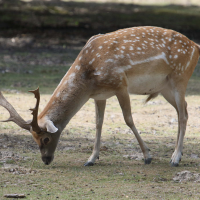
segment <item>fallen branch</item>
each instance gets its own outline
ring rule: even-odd
[[[25,198],[26,197],[25,194],[5,194],[4,197],[9,198]]]

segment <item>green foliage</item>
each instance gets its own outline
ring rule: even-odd
[[[18,90],[24,92],[26,92],[35,88],[40,87],[40,91],[44,94],[52,93],[62,78],[66,73],[70,66],[70,62],[75,59],[78,51],[72,49],[70,56],[67,56],[68,52],[64,51],[58,54],[50,51],[46,53],[37,52],[37,48],[33,52],[29,52],[25,49],[24,51],[19,53],[16,51],[13,55],[9,55],[7,51],[4,51],[0,56],[0,80],[1,90],[7,90],[5,89],[14,90]]]
[[[200,7],[171,5],[167,6],[145,6],[130,4],[95,3],[87,2],[88,3],[80,2],[53,2],[49,1],[40,3],[41,2],[33,2],[25,3],[20,1],[12,2],[3,1],[1,5],[0,10],[0,16],[1,14],[0,23],[8,30],[9,36],[11,33],[8,29],[18,29],[18,31],[23,33],[24,27],[26,27],[25,31],[29,30],[29,34],[32,34],[38,28],[47,29],[51,28],[56,30],[58,29],[67,31],[69,34],[73,35],[73,31],[76,31],[78,27],[81,34],[83,30],[85,35],[91,36],[95,33],[98,34],[100,30],[103,33],[116,30],[116,29],[135,26],[156,26],[168,28],[176,30],[186,35],[192,39],[199,39],[200,23],[199,24],[200,13]]]

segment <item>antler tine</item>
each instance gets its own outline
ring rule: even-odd
[[[6,109],[7,109],[10,115],[10,116],[7,120],[3,120],[0,122],[9,122],[11,121],[15,123],[22,128],[27,130],[31,130],[29,129],[31,128],[29,124],[27,124],[27,122],[22,118],[21,117],[16,111],[13,107],[5,98],[1,92],[0,90],[0,105],[4,107]]]
[[[30,91],[28,91],[34,94],[36,99],[37,99],[35,108],[31,109],[30,110],[32,111],[33,119],[31,123],[29,124],[32,126],[32,130],[36,132],[36,133],[40,133],[41,131],[41,129],[38,124],[37,119],[38,115],[38,111],[39,107],[40,99],[39,86],[36,90]]]

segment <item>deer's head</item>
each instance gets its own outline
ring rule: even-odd
[[[39,87],[38,89],[28,92],[32,92],[35,96],[36,100],[37,99],[35,108],[29,110],[31,110],[32,111],[33,119],[28,121],[25,121],[16,111],[13,107],[4,97],[0,91],[0,105],[7,109],[10,114],[10,118],[1,122],[7,122],[12,121],[22,128],[28,130],[32,135],[34,139],[38,145],[40,149],[41,155],[43,161],[46,165],[50,164],[54,157],[54,152],[56,148],[60,134],[58,128],[56,128],[52,121],[49,119],[43,119],[42,123],[42,127],[38,125],[38,113],[40,98]]]

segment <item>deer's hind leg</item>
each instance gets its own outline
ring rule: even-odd
[[[135,135],[138,142],[142,151],[144,156],[145,164],[150,164],[152,159],[149,153],[149,149],[148,148],[140,136],[135,126],[132,118],[131,109],[130,100],[128,92],[126,87],[124,87],[116,93],[116,95],[118,99],[120,105],[123,113],[124,119],[127,125],[128,125]]]
[[[172,166],[178,166],[181,159],[183,148],[183,141],[186,130],[186,126],[188,118],[187,105],[186,101],[185,100],[185,92],[186,88],[183,84],[179,84],[179,85],[169,83],[166,88],[162,89],[164,90],[160,92],[166,100],[176,109],[178,117],[178,131],[176,144],[174,153],[172,154],[171,161],[170,161]]]

